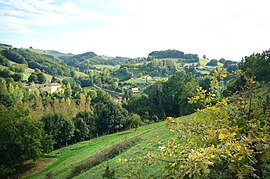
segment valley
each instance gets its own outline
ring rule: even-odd
[[[269,50],[246,57],[240,62],[223,59],[208,59],[205,55],[201,58],[196,54],[185,53],[178,50],[151,51],[147,57],[130,58],[124,57],[110,57],[90,52],[79,54],[63,53],[52,50],[46,50],[30,48],[18,48],[2,44],[0,50],[0,158],[3,159],[0,164],[0,177],[51,178],[111,178],[148,177],[159,178],[173,176],[187,176],[192,178],[200,176],[209,177],[224,177],[237,175],[250,176],[255,175],[263,177],[269,174],[269,163],[268,158],[269,146],[269,88]],[[254,155],[253,150],[260,151],[261,155]],[[245,170],[247,166],[254,169]],[[235,159],[240,160],[236,165]],[[225,176],[219,170],[225,172]]]

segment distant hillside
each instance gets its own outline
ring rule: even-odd
[[[0,47],[12,47],[12,45],[4,44],[0,43]]]
[[[94,68],[93,65],[118,65],[126,63],[129,59],[130,58],[122,57],[112,57],[96,55],[94,52],[87,52],[85,53],[76,55],[68,56],[60,56],[59,58],[65,63],[70,66],[74,67],[79,68],[80,71],[88,70],[89,69]]]
[[[78,62],[80,62],[93,57],[98,56],[93,52],[85,52],[87,53],[77,54],[79,55],[68,56],[64,56],[58,57],[61,59],[66,63],[70,65],[74,64]]]
[[[70,69],[66,64],[58,62],[57,60],[54,60],[41,54],[33,52],[27,49],[23,49],[11,48],[10,49],[4,48],[5,49],[0,50],[0,54],[7,59],[14,62],[27,65],[27,67],[34,69],[38,69],[46,73],[51,75],[62,76],[71,76],[71,71]]]
[[[126,57],[117,57],[119,56],[116,57],[112,59],[107,62],[108,65],[120,65],[125,63],[130,59]]]
[[[62,60],[58,57],[68,56],[72,56],[74,55],[69,53],[69,54],[64,53],[54,50],[49,50],[37,49],[30,47],[31,48],[27,48],[27,50],[40,54],[51,59],[56,60],[60,62],[62,62]]]
[[[166,58],[179,58],[187,60],[194,62],[198,62],[199,60],[199,58],[197,54],[185,54],[184,52],[176,50],[174,50],[168,49],[170,50],[155,51],[151,52],[148,56],[148,60],[149,58],[150,60],[155,58],[159,59]]]

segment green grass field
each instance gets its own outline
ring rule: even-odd
[[[130,79],[125,82],[135,84],[142,83],[146,83],[146,80],[142,78],[132,78],[134,79]]]
[[[0,65],[0,70],[8,69],[8,67]]]
[[[83,77],[88,77],[88,75],[84,73],[79,71],[75,71],[75,74],[80,77],[80,76]]]
[[[207,59],[201,59],[200,57],[199,61],[202,66],[204,66],[209,62],[211,61]]]
[[[33,52],[45,55],[50,55],[54,57],[56,59],[61,61],[59,57],[62,56],[70,56],[73,54],[69,54],[58,52],[59,51],[49,50],[36,49],[32,48],[25,48],[31,51],[32,52]]]
[[[202,74],[209,75],[210,73],[210,71],[198,69],[198,71]]]
[[[96,65],[92,65],[98,69],[119,69],[120,67],[120,65],[114,65],[116,66],[110,65],[103,65],[100,64]]]
[[[44,178],[47,173],[51,172],[54,178],[67,178],[73,168],[90,157],[94,155],[98,152],[104,149],[111,147],[116,144],[135,137],[139,137],[141,139],[129,149],[117,156],[96,166],[76,177],[77,178],[102,178],[102,174],[108,162],[116,171],[117,178],[125,174],[125,169],[123,165],[116,161],[120,158],[127,158],[127,159],[140,156],[143,156],[147,153],[153,148],[156,148],[157,146],[156,142],[151,142],[152,140],[165,141],[172,137],[174,134],[168,131],[165,126],[165,122],[161,122],[139,127],[137,130],[133,129],[113,134],[100,137],[87,141],[82,142],[66,147],[54,151],[47,156],[47,158],[40,159],[35,162],[37,166],[47,166],[42,164],[44,162],[52,164],[46,168],[40,169],[36,169],[34,168],[27,172],[30,173],[35,173],[35,170],[42,171],[27,178]],[[148,171],[143,171],[142,176],[154,176],[158,174],[156,170],[150,168],[146,170]],[[187,116],[188,118],[191,116]]]

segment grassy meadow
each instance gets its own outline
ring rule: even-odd
[[[120,159],[129,159],[135,157],[143,156],[148,153],[151,149],[155,149],[158,147],[157,142],[160,141],[166,141],[173,136],[173,133],[168,131],[165,126],[165,122],[160,122],[140,127],[137,130],[133,129],[109,135],[102,136],[97,138],[82,142],[59,149],[54,151],[46,156],[46,158],[39,159],[33,163],[36,167],[29,170],[25,175],[26,178],[43,178],[49,173],[55,178],[68,178],[72,170],[75,166],[79,165],[99,152],[105,149],[107,149],[115,145],[124,141],[127,141],[135,137],[139,137],[139,141],[134,144],[129,149],[110,159],[102,162],[77,176],[74,178],[102,178],[102,175],[108,163],[115,170],[117,179],[122,176],[126,173],[126,168],[121,164],[117,162]],[[156,169],[152,168],[157,166],[152,166],[146,170],[142,170],[142,176],[148,177],[152,176],[152,177],[160,175]],[[185,118],[190,118],[192,116],[182,117]],[[131,163],[131,166],[137,164],[135,163]],[[40,166],[44,166],[43,170]],[[28,175],[32,174],[32,176]]]

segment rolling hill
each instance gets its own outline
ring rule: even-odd
[[[82,142],[63,148],[54,151],[48,155],[44,158],[40,159],[31,164],[36,167],[34,167],[23,175],[27,178],[44,178],[48,173],[54,177],[52,178],[68,178],[74,168],[84,163],[92,157],[94,157],[100,152],[104,152],[104,150],[109,149],[120,143],[122,143],[136,138],[140,139],[127,149],[121,152],[117,155],[107,160],[100,161],[102,162],[90,168],[76,176],[76,178],[102,178],[102,175],[108,163],[110,166],[116,170],[116,177],[118,178],[124,175],[126,172],[124,165],[118,163],[118,159],[128,159],[135,156],[143,156],[147,153],[153,149],[157,149],[158,146],[156,145],[156,141],[165,142],[174,135],[173,133],[168,131],[165,126],[165,122],[160,122],[140,127],[136,130],[133,129],[109,135],[102,136],[91,140]],[[144,177],[157,177],[162,174],[153,168],[159,166],[153,166],[143,171],[142,170]],[[193,115],[188,116],[182,118],[184,119],[190,119]]]

